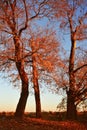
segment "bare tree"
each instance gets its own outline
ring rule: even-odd
[[[38,17],[39,18],[43,16],[48,14],[48,12],[46,12],[47,6],[44,6],[47,4],[47,0],[38,1],[33,0],[31,1],[21,0],[23,1],[13,0],[1,0],[0,3],[0,27],[1,39],[1,43],[0,54],[1,52],[0,59],[0,63],[1,71],[6,70],[4,69],[11,70],[11,69],[14,71],[10,71],[12,77],[12,74],[18,73],[19,76],[21,81],[22,86],[21,89],[21,93],[19,101],[16,109],[15,116],[17,117],[21,117],[23,116],[27,100],[28,94],[29,94],[28,89],[28,76],[26,72],[25,65],[25,60],[27,53],[28,52],[24,49],[26,45],[26,44],[22,42],[22,38],[23,40],[24,36],[27,37],[24,34],[26,30],[29,26],[29,22]]]
[[[58,61],[59,45],[59,43],[57,39],[56,38],[55,30],[54,32],[52,29],[46,28],[43,29],[39,28],[41,29],[36,29],[36,31],[32,32],[32,31],[30,32],[31,38],[29,40],[29,47],[31,51],[31,56],[27,57],[27,60],[28,66],[32,67],[32,71],[31,76],[33,84],[35,96],[36,106],[36,116],[37,118],[41,118],[41,107],[40,96],[40,92],[41,82],[45,82],[46,85],[47,79],[44,78],[46,77],[48,73],[49,74],[48,76],[49,78],[49,75],[53,72],[56,65]],[[31,64],[30,62],[31,60]]]
[[[87,8],[86,10],[87,1],[83,0],[78,0],[80,1],[74,0],[66,0],[60,1],[60,0],[58,1],[51,1],[55,3],[53,4],[52,5],[55,17],[58,19],[59,19],[61,29],[64,29],[65,32],[69,33],[70,40],[71,44],[70,54],[69,61],[69,73],[68,71],[69,77],[69,87],[67,89],[67,118],[70,119],[76,119],[77,114],[76,107],[76,98],[77,96],[76,92],[79,93],[79,91],[75,91],[77,90],[74,88],[78,88],[77,79],[76,73],[78,73],[78,71],[83,71],[83,67],[84,69],[87,65],[86,63],[77,68],[76,69],[75,60],[75,53],[77,45],[77,41],[80,42],[78,41],[86,40],[87,38],[87,32],[86,34],[87,29],[87,25],[86,21],[87,17]],[[84,91],[82,93],[84,93],[84,95],[87,91],[86,87],[84,87]],[[80,98],[79,96],[83,94],[80,93],[79,95],[78,97]],[[86,74],[85,77],[83,78],[86,78]],[[81,83],[80,85],[82,85]],[[78,44],[79,46],[79,43]]]

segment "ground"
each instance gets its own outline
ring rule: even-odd
[[[66,121],[68,120],[62,121],[53,121],[49,120],[39,119],[28,117],[25,116],[23,119],[14,118],[14,116],[10,116],[2,115],[4,116],[0,116],[0,130],[87,130],[87,122],[71,121]]]

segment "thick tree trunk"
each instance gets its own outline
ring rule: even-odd
[[[17,117],[22,118],[24,115],[25,107],[26,105],[29,92],[28,91],[28,83],[23,82],[22,85],[22,89],[19,101],[17,105],[17,107],[15,113],[15,117]]]
[[[15,63],[20,77],[22,85],[21,93],[19,101],[17,105],[16,112],[15,111],[15,116],[18,117],[22,118],[24,114],[25,109],[28,96],[29,92],[28,91],[28,77],[24,69],[24,65],[23,52],[21,48],[22,48],[20,45],[19,37],[16,35],[14,37],[15,53]]]
[[[76,78],[75,80],[74,68],[75,56],[76,42],[76,32],[72,32],[72,24],[70,20],[70,24],[71,36],[71,49],[70,53],[69,66],[69,90],[67,92],[67,119],[75,120],[77,117],[77,112],[75,102],[75,90],[76,80],[75,82]]]
[[[67,116],[66,114],[67,118],[67,119],[72,120],[78,119],[77,118],[77,112],[74,98],[73,92],[69,90],[67,94]]]
[[[20,65],[20,67],[18,66],[17,66],[20,76],[22,83],[22,89],[20,97],[16,110],[15,115],[17,117],[21,117],[19,118],[23,117],[25,109],[25,107],[26,105],[29,92],[28,91],[28,79],[27,75],[24,70],[23,67],[22,69]]]

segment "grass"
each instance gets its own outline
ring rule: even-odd
[[[54,112],[56,113],[50,112],[42,112],[42,119],[36,119],[35,117],[35,113],[26,113],[23,119],[20,119],[14,118],[13,114],[15,113],[8,113],[2,112],[4,113],[0,113],[0,130],[21,130],[19,129],[24,130],[87,130],[87,113],[83,114],[85,113],[79,113],[78,116],[78,120],[76,121],[69,121],[65,119],[65,114],[67,113],[62,113]]]

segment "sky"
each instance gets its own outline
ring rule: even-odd
[[[0,77],[0,112],[5,112],[3,111],[8,112],[15,112],[16,107],[19,100],[20,94],[20,90],[18,88],[14,88],[11,83],[8,82],[7,79],[1,79]],[[56,106],[57,108],[58,103],[60,102],[62,97],[57,94],[53,94],[50,92],[46,91],[46,92],[41,94],[41,101],[42,111],[57,111]],[[26,107],[25,111],[28,112],[35,112],[35,104],[34,95],[32,94],[30,94],[28,98]]]

